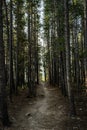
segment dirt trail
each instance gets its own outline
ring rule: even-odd
[[[28,99],[28,100],[27,104],[23,105],[21,109],[17,112],[15,117],[13,118],[14,122],[11,128],[5,128],[5,130],[79,130],[77,129],[72,129],[72,127],[70,129],[70,124],[67,123],[69,123],[68,114],[68,110],[67,99],[63,97],[59,89],[57,88],[47,87],[46,84],[42,84],[42,85],[38,87],[38,94],[36,98]],[[77,128],[78,127],[73,127],[73,128]]]

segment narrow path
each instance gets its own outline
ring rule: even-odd
[[[68,130],[67,127],[67,115],[68,117],[66,110],[67,112],[67,99],[66,99],[62,96],[60,90],[59,92],[58,88],[46,87],[45,84],[43,84],[39,87],[38,88],[38,94],[36,98],[34,99],[29,99],[28,104],[22,108],[20,112],[19,111],[16,120],[11,129],[12,130]]]

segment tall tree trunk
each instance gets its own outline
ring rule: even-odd
[[[70,104],[70,115],[75,115],[76,114],[74,101],[74,97],[72,89],[72,85],[71,74],[71,65],[70,50],[70,37],[69,22],[69,9],[68,4],[69,0],[64,0],[65,14],[65,38],[66,52],[66,69],[67,83],[68,96]]]
[[[4,51],[3,36],[3,15],[2,10],[3,0],[0,0],[0,118],[4,126],[5,124],[7,126],[9,123],[8,111],[7,107],[6,94],[6,86],[5,71],[5,55]]]
[[[85,50],[87,53],[87,0],[84,0],[84,34],[85,32],[84,37],[84,42]],[[85,57],[85,75],[87,78],[87,57]],[[87,80],[86,81],[87,83]]]
[[[13,19],[12,8],[13,4],[12,6],[12,0],[10,0],[10,29],[9,42],[9,61],[10,59],[9,68],[9,79],[10,93],[10,99],[12,102],[12,93],[16,92],[15,91],[14,83],[13,72]]]
[[[48,32],[47,43],[48,55],[48,67],[49,79],[49,81],[50,85],[52,81],[52,78],[51,75],[52,77],[51,72],[51,64],[50,51],[50,43],[49,36],[50,38],[49,33],[49,28],[48,26],[48,30],[47,34]]]
[[[9,55],[8,51],[9,53],[9,25],[8,12],[6,0],[4,0],[4,4],[6,17],[6,26],[7,32],[6,30],[7,34],[7,47],[6,45],[7,49],[6,47],[7,50],[6,63],[5,67],[6,65],[6,85],[8,85],[8,65]]]
[[[37,21],[35,27],[36,25],[36,73],[37,77],[36,75],[37,79],[36,83],[37,82],[38,85],[39,83],[39,63],[38,50],[38,33],[37,29],[38,31],[37,23]],[[38,18],[37,14],[36,13],[36,22]]]
[[[78,91],[79,94],[80,84],[80,71],[79,67],[80,69],[79,64],[79,48],[78,41],[77,28],[77,18],[75,21],[75,28],[74,32],[75,38],[74,36],[75,41],[74,42],[74,46],[75,52],[74,53],[75,55],[74,60],[75,58],[76,68],[76,73],[75,71],[76,75],[76,83]]]
[[[17,1],[17,38],[16,51],[16,80],[15,84],[16,92],[16,96],[18,94],[18,90],[19,80],[19,1]]]
[[[30,14],[30,10],[28,10],[28,81],[29,95],[28,96],[32,95],[31,94],[31,19],[30,21],[31,15]],[[29,7],[30,9],[30,3],[28,1]]]

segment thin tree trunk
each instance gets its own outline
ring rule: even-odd
[[[28,81],[29,95],[28,96],[32,95],[31,94],[31,36],[30,38],[31,34],[31,23],[30,16],[31,18],[30,13],[30,11],[28,11]],[[30,4],[29,5],[30,7]]]
[[[16,52],[16,80],[15,85],[16,91],[15,89],[16,92],[16,96],[18,94],[18,90],[19,80],[19,1],[17,1],[17,39]]]
[[[84,6],[85,10],[85,22],[84,20],[85,26],[85,36],[84,40],[85,44],[85,51],[87,51],[87,0],[85,0],[85,5],[84,3],[85,7]],[[87,56],[85,59],[85,74],[87,78]]]
[[[8,12],[6,0],[4,0],[4,4],[6,17],[6,22],[7,34],[7,52],[6,63],[5,67],[6,65],[6,71],[5,69],[6,73],[6,85],[8,85],[8,61],[9,57],[8,59],[9,55],[9,52],[8,54],[9,50],[9,25]]]
[[[69,9],[68,4],[69,0],[64,0],[65,14],[65,38],[66,52],[66,70],[67,82],[68,96],[70,104],[70,115],[75,115],[76,114],[74,101],[74,97],[72,89],[72,85],[71,87],[72,83],[71,76],[71,65],[70,50],[70,37],[69,22]]]
[[[52,79],[52,78],[51,75],[52,77],[51,72],[51,65],[50,52],[50,45],[49,41],[50,43],[49,38],[49,29],[48,27],[48,31],[47,34],[48,32],[47,43],[48,55],[48,66],[49,78],[49,82],[51,85]]]
[[[9,68],[9,78],[10,92],[10,99],[12,102],[12,93],[16,92],[15,91],[14,83],[13,72],[13,20],[12,7],[12,0],[10,0],[10,29],[9,42],[9,61],[10,59]]]

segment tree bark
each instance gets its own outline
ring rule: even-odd
[[[2,13],[3,0],[0,0],[0,118],[4,126],[5,124],[6,126],[9,125],[8,108],[7,110],[6,92],[6,85],[5,70],[5,55],[4,50],[3,35],[3,11]]]
[[[85,35],[84,40],[85,44],[84,42],[85,46],[85,50],[87,53],[87,0],[85,0],[85,5],[84,3],[85,8],[84,6],[85,10],[85,22],[84,20],[85,26]],[[87,78],[87,56],[85,59],[85,74]]]
[[[72,116],[76,115],[75,106],[74,101],[74,97],[72,89],[72,85],[71,72],[71,64],[70,49],[70,37],[69,22],[69,5],[68,4],[69,0],[64,0],[65,14],[65,38],[66,52],[66,70],[67,82],[67,86],[68,96],[70,104],[70,114],[71,116],[74,115]]]
[[[13,75],[14,77],[13,72],[13,20],[12,7],[12,0],[10,0],[10,29],[9,42],[9,63],[10,61],[9,66],[9,79],[10,93],[10,99],[12,102],[12,95],[15,91],[14,80]]]

